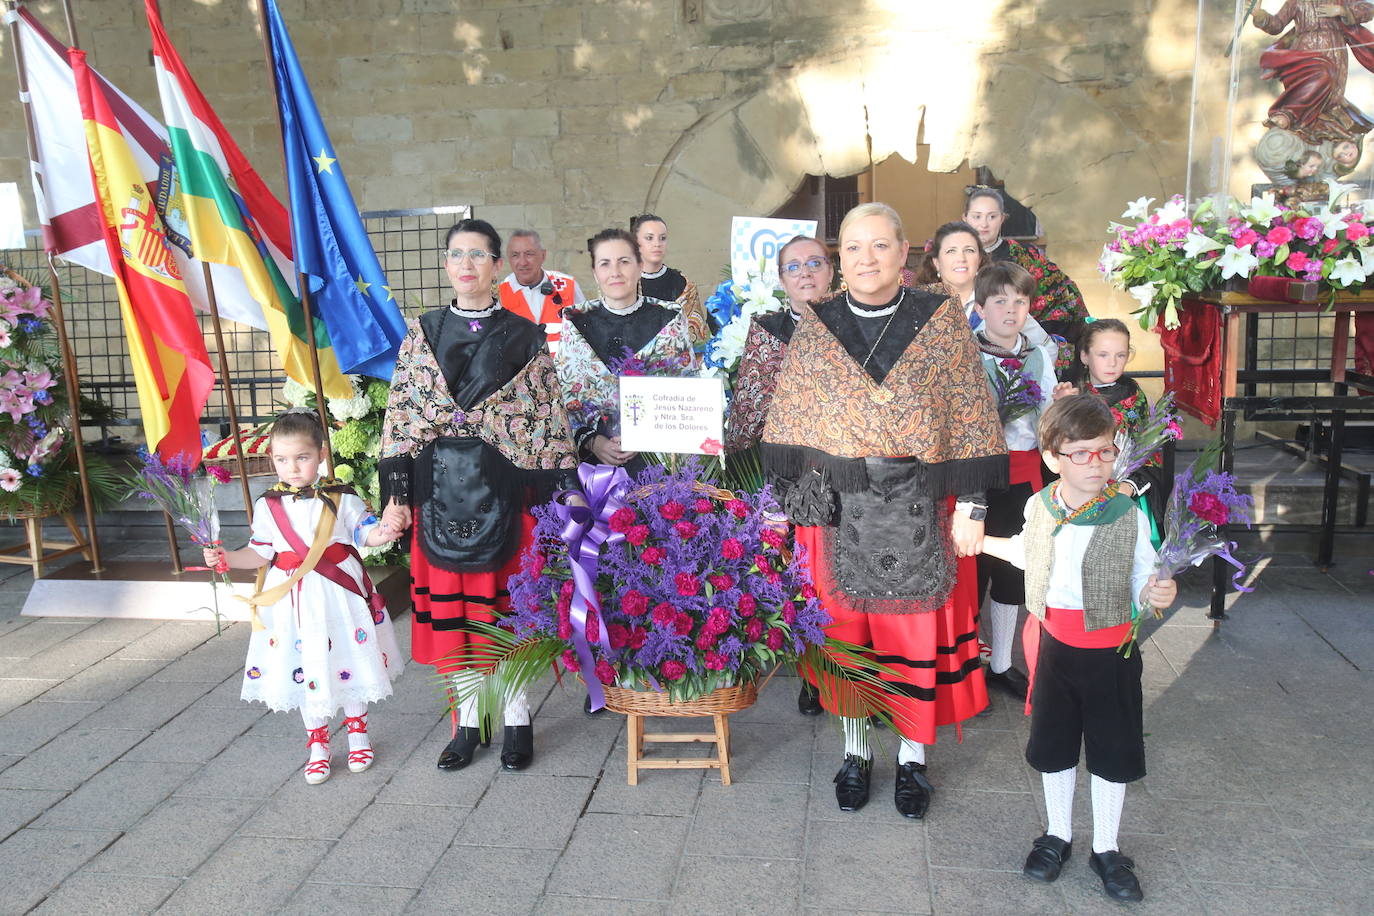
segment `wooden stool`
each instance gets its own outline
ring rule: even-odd
[[[720,769],[722,785],[731,785],[729,761],[730,741],[728,713],[713,714],[714,733],[684,733],[666,732],[645,734],[642,714],[627,713],[627,757],[628,785],[638,785],[638,770],[643,769]],[[715,743],[717,756],[700,758],[644,758],[643,753],[645,742],[670,743]]]
[[[79,551],[88,560],[92,559],[88,541],[78,526],[74,515],[70,512],[64,512],[59,515],[73,536],[74,542],[44,540],[42,534],[43,516],[25,516],[21,517],[26,533],[26,543],[0,549],[0,563],[30,565],[35,579],[41,578],[43,564]]]

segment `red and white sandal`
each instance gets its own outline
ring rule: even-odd
[[[360,773],[368,769],[374,761],[374,754],[370,746],[365,745],[361,748],[351,749],[348,754],[348,769],[354,773]],[[367,736],[367,724],[366,720],[367,712],[355,717],[345,717],[343,721],[350,736],[350,746],[353,740],[351,736],[356,734]]]
[[[318,728],[307,730],[308,737],[307,748],[308,753],[313,745],[318,744],[323,748],[324,757],[320,759],[311,759],[304,768],[304,776],[307,783],[313,785],[321,784],[329,778],[331,767],[329,756],[329,728],[327,724]]]

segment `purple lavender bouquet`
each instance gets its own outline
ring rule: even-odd
[[[720,688],[753,682],[783,663],[796,663],[822,681],[823,693],[845,707],[891,719],[879,673],[891,674],[885,666],[865,657],[861,648],[826,636],[831,619],[821,605],[805,564],[789,552],[787,534],[765,521],[764,512],[777,511],[770,490],[739,495],[700,481],[700,464],[694,457],[677,470],[651,465],[603,507],[605,544],[594,567],[594,591],[580,623],[576,603],[579,586],[566,542],[568,509],[555,501],[534,509],[536,543],[510,581],[511,610],[498,627],[478,627],[492,644],[473,647],[452,661],[490,672],[478,701],[496,703],[512,689],[542,676],[551,660],[602,685],[666,692],[673,702],[691,701]],[[579,648],[591,651],[586,660],[579,658]],[[593,508],[600,500],[588,493]]]
[[[1038,409],[1044,396],[1041,385],[1020,359],[1009,357],[998,362],[998,369],[992,375],[990,382],[997,405],[1000,422],[1003,426]]]
[[[1132,429],[1124,425],[1116,432],[1114,443],[1118,450],[1118,455],[1113,465],[1112,479],[1123,482],[1134,472],[1149,463],[1159,464],[1160,451],[1167,442],[1180,439],[1182,434],[1172,392],[1166,392],[1161,398],[1149,407],[1148,415]]]

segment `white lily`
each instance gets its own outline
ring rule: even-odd
[[[1332,181],[1328,185],[1328,207],[1334,209],[1337,202],[1350,191],[1358,189],[1360,185],[1353,183],[1345,183]]]
[[[1359,255],[1361,259],[1361,266],[1367,276],[1374,275],[1374,246],[1365,246],[1358,248]]]
[[[1148,215],[1150,205],[1155,199],[1142,196],[1129,204],[1123,213],[1121,218],[1128,219],[1145,219]]]
[[[1151,305],[1159,287],[1158,283],[1154,281],[1150,281],[1131,287],[1126,291],[1139,301],[1142,307],[1147,308]]]
[[[1325,238],[1333,239],[1345,228],[1347,212],[1343,211],[1335,211],[1327,209],[1316,217],[1323,224],[1323,234]]]
[[[1218,242],[1203,233],[1193,230],[1185,237],[1183,249],[1185,254],[1190,258],[1196,259],[1200,254],[1220,250],[1223,246]]]
[[[1251,222],[1265,225],[1277,217],[1283,212],[1276,206],[1272,193],[1265,193],[1264,195],[1253,197],[1250,206],[1242,209],[1241,216]]]
[[[1225,250],[1217,262],[1221,269],[1223,279],[1229,279],[1237,276],[1248,279],[1250,275],[1259,265],[1259,260],[1250,250],[1248,246],[1242,249],[1232,245],[1226,245]]]
[[[1361,283],[1367,278],[1368,272],[1363,264],[1353,256],[1347,255],[1333,265],[1329,278],[1334,283],[1338,283],[1342,286],[1349,286]]]
[[[1123,252],[1111,250],[1109,246],[1104,246],[1098,263],[1099,269],[1103,274],[1110,276],[1132,258]]]
[[[1174,197],[1157,211],[1159,223],[1171,224],[1187,216],[1186,207],[1181,197]]]

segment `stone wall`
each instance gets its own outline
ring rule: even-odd
[[[940,171],[985,164],[1040,216],[1053,257],[1079,282],[1095,314],[1119,314],[1131,301],[1103,285],[1093,268],[1109,221],[1137,196],[1163,197],[1183,191],[1194,6],[1184,0],[965,0],[959,4],[891,0],[308,0],[279,1],[360,207],[380,209],[467,203],[503,230],[530,225],[544,233],[553,265],[590,278],[582,243],[592,232],[649,208],[671,222],[671,262],[700,281],[712,281],[726,259],[726,231],[732,214],[769,212],[786,201],[805,174],[852,175],[893,154],[915,162],[918,139],[930,147],[929,168]],[[281,190],[279,139],[253,0],[162,0],[168,31],[211,102],[270,184]],[[130,0],[74,0],[81,42],[104,74],[154,112],[158,106],[141,3]],[[28,186],[19,104],[11,91],[0,99],[0,175]],[[28,4],[57,34],[65,35],[59,3],[45,0]],[[1159,364],[1152,338],[1140,334],[1141,367]]]

